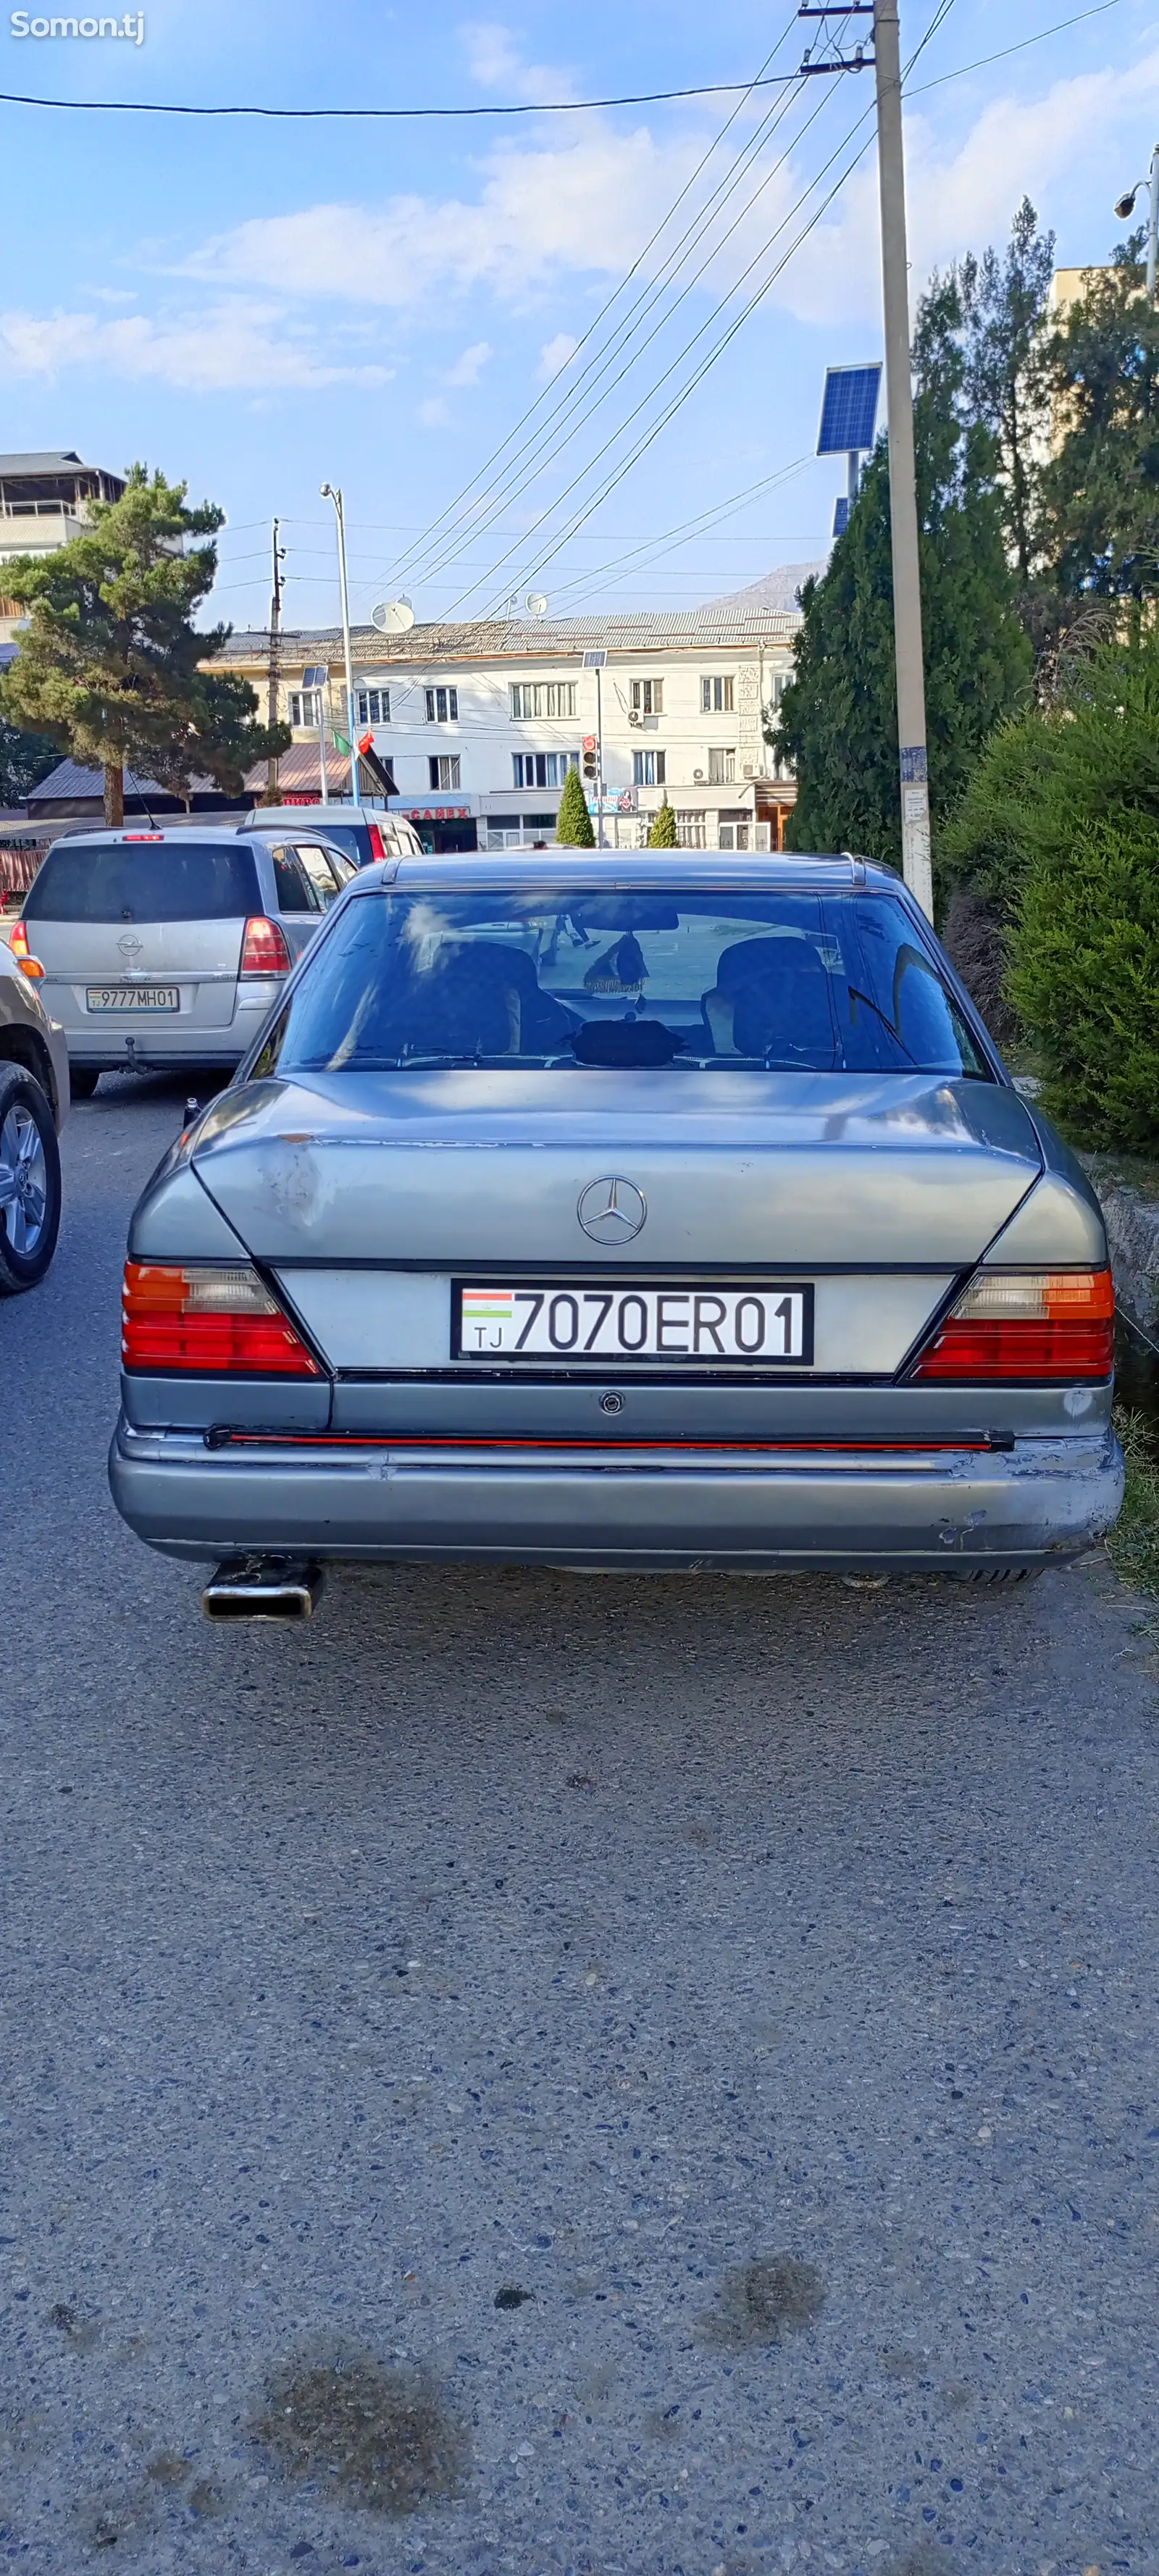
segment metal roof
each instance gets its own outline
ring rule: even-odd
[[[107,468],[87,464],[75,451],[43,451],[0,455],[0,480],[25,478],[34,479],[38,476],[53,478],[75,472],[101,474],[109,481],[124,485],[125,475]]]
[[[104,774],[102,770],[87,768],[66,757],[29,792],[28,804],[30,808],[39,802],[67,798],[103,798]],[[126,795],[161,798],[172,796],[174,791],[125,767],[124,773],[124,791]],[[192,782],[191,793],[217,792],[216,782],[209,778],[197,778]]]
[[[375,665],[422,664],[495,658],[556,659],[598,646],[615,653],[747,644],[790,645],[801,623],[799,610],[724,603],[691,611],[644,613],[562,620],[495,620],[418,624],[400,635],[384,636],[371,626],[354,627],[351,635],[352,655],[361,669]],[[341,655],[340,628],[282,631],[280,653],[283,664],[319,654]],[[266,658],[269,640],[266,630],[250,630],[231,637],[222,660]]]

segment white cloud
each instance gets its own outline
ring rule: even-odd
[[[334,366],[320,357],[312,342],[298,336],[278,336],[279,311],[237,299],[194,315],[163,319],[138,314],[113,318],[82,311],[39,315],[15,309],[0,314],[0,375],[53,378],[78,367],[112,372],[129,380],[155,379],[180,389],[206,393],[249,387],[261,391],[320,388],[338,383],[380,384],[389,380],[391,371],[377,366]]]
[[[366,304],[417,308],[433,294],[489,288],[504,302],[520,304],[575,272],[621,273],[693,168],[698,149],[691,139],[660,147],[644,128],[632,135],[597,126],[567,146],[530,150],[501,146],[483,162],[484,182],[475,200],[399,195],[378,206],[336,202],[246,222],[206,243],[186,265],[186,273],[219,285],[223,280],[288,296],[345,297]]]
[[[1159,103],[1159,52],[1124,71],[1084,74],[1058,81],[1036,98],[999,97],[986,107],[959,143],[947,149],[922,113],[907,117],[906,148],[912,302],[934,267],[944,268],[968,250],[1003,241],[1022,194],[1028,194],[1046,224],[1053,208],[1066,205],[1070,175],[1081,165],[1086,191],[1102,162],[1106,170],[1107,226],[1092,250],[1096,259],[1105,258],[1111,233],[1110,206],[1120,182],[1125,130]],[[859,168],[838,203],[833,219],[818,226],[792,262],[773,298],[803,319],[825,322],[851,319],[869,309],[874,337],[879,330],[879,243],[876,170],[870,161]]]
[[[561,330],[541,348],[538,375],[542,381],[548,381],[561,370],[574,353],[579,344],[575,335]]]
[[[449,408],[445,401],[437,396],[425,400],[418,406],[416,416],[421,424],[428,427],[440,427],[448,424],[450,417]]]
[[[445,376],[444,381],[451,387],[471,387],[477,383],[482,372],[493,354],[490,344],[483,339],[467,347]]]
[[[535,103],[572,96],[572,81],[566,73],[548,66],[524,65],[510,31],[499,23],[468,20],[459,29],[471,76],[480,87],[503,92],[507,97]]]

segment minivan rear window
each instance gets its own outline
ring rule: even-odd
[[[243,845],[188,842],[81,844],[58,843],[48,853],[26,899],[23,916],[28,920],[77,923],[158,922],[245,918],[263,910],[253,852]]]

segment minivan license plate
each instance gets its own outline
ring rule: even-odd
[[[178,1011],[180,1002],[179,989],[175,987],[113,986],[87,989],[86,1004],[89,1012],[148,1010]]]
[[[713,1285],[525,1283],[514,1285],[456,1282],[453,1304],[453,1357],[494,1361],[590,1360],[621,1365],[650,1361],[683,1361],[710,1368],[724,1364],[811,1365],[813,1345],[813,1285],[775,1282]]]

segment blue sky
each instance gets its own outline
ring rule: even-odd
[[[142,456],[226,508],[216,612],[239,624],[266,619],[269,515],[283,517],[290,625],[336,618],[333,524],[317,487],[326,478],[345,487],[354,613],[405,590],[422,618],[471,613],[541,590],[553,608],[688,605],[824,550],[842,467],[811,459],[824,366],[880,353],[875,171],[868,153],[796,248],[791,246],[868,131],[838,149],[872,99],[867,76],[807,82],[745,104],[713,150],[735,98],[562,116],[403,125],[215,123],[0,107],[7,208],[0,338],[5,449],[68,446],[110,468]],[[795,68],[807,36],[789,10],[737,0],[721,16],[683,0],[642,7],[390,8],[368,0],[145,0],[143,41],[20,38],[0,13],[5,90],[51,96],[293,104],[522,103],[740,79]],[[1075,0],[954,0],[913,73],[906,146],[915,291],[934,265],[1003,238],[1024,189],[1057,234],[1060,265],[1103,260],[1116,234],[1112,199],[1143,173],[1159,128],[1159,28],[1154,7],[1128,0],[964,78],[943,77],[1070,17]],[[525,436],[542,437],[471,521],[434,544],[422,536],[536,402]],[[628,472],[630,449],[788,251],[760,304]],[[719,185],[732,190],[682,267],[678,240]],[[900,0],[905,54],[937,15],[937,0]],[[691,542],[668,535],[755,485],[754,497]],[[631,286],[602,325],[596,317],[636,261]],[[605,334],[623,317],[620,345],[601,358]]]

